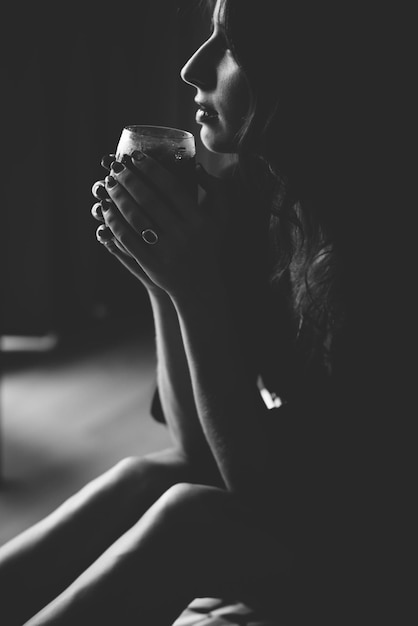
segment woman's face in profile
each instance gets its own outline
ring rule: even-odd
[[[196,115],[196,120],[201,126],[201,138],[204,145],[213,152],[228,153],[236,152],[237,146],[237,134],[241,128],[249,107],[250,98],[249,89],[242,70],[239,66],[228,46],[223,25],[223,0],[217,0],[212,19],[213,29],[210,36],[194,54],[182,69],[181,74],[183,80],[196,88],[197,92],[195,100],[199,108]]]

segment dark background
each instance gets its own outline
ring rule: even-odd
[[[216,171],[216,162],[199,143],[199,128],[195,122],[194,89],[180,81],[180,69],[208,33],[194,0],[140,0],[120,3],[38,3],[5,5],[0,22],[1,110],[0,121],[2,190],[0,194],[0,545],[40,519],[92,479],[126,456],[147,454],[171,444],[166,428],[150,418],[150,407],[155,388],[155,353],[153,325],[146,289],[97,242],[95,232],[98,225],[89,212],[95,200],[91,192],[92,184],[107,173],[99,164],[103,155],[115,150],[123,125],[135,123],[175,126],[193,131],[197,140],[198,160]]]
[[[149,301],[142,286],[96,242],[95,232],[97,224],[89,212],[95,200],[91,194],[91,185],[107,173],[100,166],[101,156],[115,149],[122,127],[130,122],[174,126],[190,130],[197,136],[198,159],[210,169],[211,157],[201,146],[195,121],[194,89],[181,81],[179,74],[181,68],[206,35],[206,26],[193,2],[166,0],[138,0],[132,3],[110,4],[39,4],[22,8],[7,9],[3,27],[3,73],[1,129],[4,181],[1,208],[1,334],[39,335],[52,332],[64,335],[104,321],[149,318]]]

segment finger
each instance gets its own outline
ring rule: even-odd
[[[99,221],[103,222],[104,220],[102,212],[102,207],[101,202],[97,202],[92,206],[91,211],[92,217],[98,221]]]
[[[128,258],[132,258],[130,254],[126,250],[117,240],[113,235],[113,234],[109,228],[105,227],[106,231],[102,230],[101,232],[96,231],[97,240],[108,249],[110,245],[112,248],[116,247],[119,251],[120,255]],[[133,260],[135,264],[137,263]]]
[[[106,250],[112,254],[132,273],[136,276],[138,275],[138,271],[141,271],[139,266],[135,259],[120,248],[116,240],[112,239],[107,243],[105,245]]]
[[[121,243],[115,238],[113,233],[110,228],[105,225],[100,225],[96,231],[96,235],[98,242],[106,246],[110,244],[114,245],[119,249],[121,253],[129,257],[131,256]]]
[[[178,210],[159,193],[157,193],[155,188],[145,179],[141,177],[130,168],[119,162],[114,162],[111,167],[111,176],[124,188],[134,201],[134,204],[140,207],[141,213],[144,217],[148,218],[149,224],[159,225],[159,228],[167,231],[173,229],[181,218]],[[124,216],[131,225],[139,232],[135,219],[138,214],[138,210],[128,214],[124,210],[130,206],[126,204],[119,207]],[[144,227],[141,220],[141,232]]]
[[[162,231],[164,227],[156,224],[156,220],[148,214],[142,205],[142,200],[134,199],[131,195],[119,181],[114,176],[108,176],[105,180],[106,188],[113,202],[116,206],[124,220],[136,233],[140,234],[146,229],[150,229]],[[117,212],[114,211],[105,217],[107,222],[111,214],[117,221]],[[134,178],[133,174],[129,175]],[[165,226],[167,228],[167,221]]]
[[[111,241],[118,247],[121,252],[129,257],[131,257],[131,255],[121,243],[114,237],[113,238]]]
[[[115,242],[120,244],[121,249],[138,260],[147,256],[147,248],[151,248],[142,237],[141,233],[150,228],[145,221],[139,234],[130,225],[124,218],[117,206],[113,204],[106,205],[106,209],[103,214],[105,219],[106,226],[112,231]],[[124,194],[128,195],[126,191],[120,186]],[[153,228],[151,232],[156,232]]]
[[[106,225],[102,224],[96,229],[96,237],[99,242],[99,243],[106,244],[110,242],[113,238],[113,234],[111,230]]]
[[[94,197],[98,200],[103,200],[109,197],[109,196],[107,191],[103,180],[99,180],[94,183],[92,187],[92,193]]]
[[[115,154],[106,154],[108,155],[104,155],[101,160],[101,166],[105,169],[110,170],[110,166],[113,161],[115,160],[116,156]]]
[[[156,195],[162,199],[165,204],[173,209],[180,215],[190,211],[190,203],[194,203],[190,192],[181,181],[180,177],[175,175],[170,171],[164,167],[156,160],[140,151],[136,151],[134,155],[130,156],[125,155],[122,160],[124,165],[139,176],[152,189]],[[178,167],[184,167],[184,161],[179,161]],[[191,178],[195,176],[194,172],[191,168],[190,176]]]

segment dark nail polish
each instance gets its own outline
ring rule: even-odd
[[[124,154],[121,158],[121,163],[125,164],[124,165],[129,167],[132,163],[132,159],[130,155]]]
[[[96,235],[98,239],[109,241],[113,236],[113,234],[107,226],[102,225],[101,224],[96,231]]]
[[[111,165],[111,169],[114,173],[118,174],[122,172],[125,168],[125,167],[122,163],[117,161],[113,161]]]
[[[115,155],[113,154],[106,154],[108,155],[104,155],[101,160],[101,166],[104,168],[109,170],[112,162],[115,160]]]
[[[105,179],[105,181],[106,185],[110,188],[113,188],[117,183],[117,181],[111,176],[107,176]]]
[[[94,204],[91,210],[92,215],[97,219],[101,219],[103,218],[102,213],[102,206],[101,202],[98,202]]]
[[[105,199],[101,201],[101,208],[103,213],[108,211],[112,203],[113,202],[109,199]]]
[[[99,186],[98,184],[95,190],[95,196],[100,200],[102,200],[108,197],[108,194],[103,184],[100,184]]]

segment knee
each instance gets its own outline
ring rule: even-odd
[[[138,471],[141,461],[138,457],[131,456],[118,461],[118,463],[109,469],[103,476],[103,481],[108,487],[113,488],[128,483],[133,480]]]
[[[198,497],[203,487],[195,484],[184,482],[180,482],[171,486],[161,497],[161,501],[164,506],[170,509],[176,509],[192,502]]]
[[[171,511],[193,499],[192,494],[196,491],[197,485],[177,482],[183,478],[185,471],[174,463],[166,462],[153,458],[129,456],[121,460],[104,474],[90,484],[85,487],[85,492],[108,494],[113,494],[121,501],[127,498],[131,500],[138,500],[145,507],[149,507],[160,499],[164,509]]]
[[[161,519],[172,526],[176,525],[176,522],[183,524],[195,523],[203,519],[207,520],[208,513],[217,501],[228,498],[226,492],[218,488],[209,486],[182,482],[173,485],[159,498],[158,503]]]
[[[196,538],[201,535],[200,526],[205,515],[202,508],[202,486],[183,482],[175,484],[166,490],[156,501],[147,514],[149,527],[152,537],[158,537],[157,544],[166,554],[170,554],[172,559],[186,558],[186,554],[190,555],[196,549]]]
[[[141,463],[141,458],[133,456],[129,456],[119,461],[116,465],[112,467],[110,471],[110,475],[116,480],[122,480],[126,478],[130,477],[136,473],[138,468]]]
[[[167,489],[172,485],[190,478],[191,471],[189,466],[175,448],[169,448],[158,452],[149,454],[141,457],[131,456],[124,458],[108,471],[108,476],[110,480],[118,482],[130,480],[145,482],[151,482],[156,481],[162,484]]]
[[[75,496],[77,498],[81,497],[86,500],[90,500],[101,496],[105,496],[118,493],[123,494],[126,489],[131,489],[140,459],[135,457],[130,457],[122,460],[102,474],[85,485]]]

